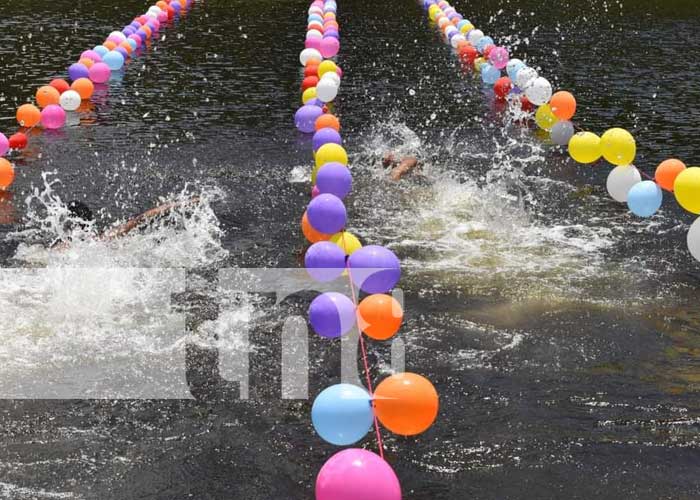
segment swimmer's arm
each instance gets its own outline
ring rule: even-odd
[[[184,206],[193,205],[199,203],[200,197],[195,197],[183,202],[175,202],[167,203],[149,210],[131,219],[125,223],[103,234],[100,238],[108,240],[123,237],[138,227],[159,216],[169,212],[177,208]]]
[[[402,160],[400,164],[391,170],[390,177],[393,181],[399,181],[401,178],[410,173],[418,167],[418,162],[417,158],[413,157],[407,157]]]

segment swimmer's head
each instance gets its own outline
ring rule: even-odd
[[[85,203],[75,200],[68,202],[67,208],[71,217],[74,218],[81,219],[86,222],[94,221],[94,216],[91,209]]]

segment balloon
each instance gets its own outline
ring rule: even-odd
[[[103,62],[108,66],[110,70],[114,71],[118,71],[123,67],[125,60],[122,54],[114,50],[106,54],[103,58]]]
[[[323,38],[323,34],[318,30],[312,29],[314,30],[309,30],[306,35],[306,39],[315,38],[313,39],[318,39],[319,41]],[[320,58],[313,58],[320,61],[322,59]]]
[[[341,231],[331,236],[329,241],[339,246],[343,250],[346,255],[351,255],[362,247],[360,240],[353,234],[347,231]]]
[[[89,70],[89,78],[92,82],[97,83],[103,83],[107,82],[110,78],[111,74],[111,70],[109,66],[105,63],[95,63]]]
[[[317,106],[306,104],[298,109],[295,115],[295,125],[297,129],[304,133],[310,133],[314,132],[316,119],[323,114],[322,109]]]
[[[566,146],[575,132],[574,126],[572,122],[564,120],[566,121],[560,121],[554,124],[551,129],[550,134],[551,140],[556,144],[562,146]]]
[[[478,56],[478,52],[475,48],[470,45],[465,45],[459,48],[459,55],[460,59],[464,64],[468,64],[472,65]]]
[[[322,146],[316,151],[315,162],[317,168],[319,168],[326,163],[337,162],[347,166],[348,162],[348,157],[344,148],[338,144],[329,143]]]
[[[321,38],[308,37],[305,41],[305,48],[309,48],[319,50],[320,52],[321,46]]]
[[[310,77],[305,77],[302,82],[302,91],[304,91],[310,88],[316,87],[319,82],[319,78],[316,76],[308,76]]]
[[[126,38],[124,34],[118,31],[112,31],[114,32],[110,33],[109,37],[113,37],[119,39],[120,41],[120,42],[125,40]]]
[[[464,35],[457,33],[455,36],[451,37],[450,42],[452,47],[456,49],[457,49],[462,42],[466,43],[466,38]]]
[[[336,72],[325,72],[321,78],[321,81],[328,80],[332,81],[337,87],[339,87],[341,82],[340,78]]]
[[[314,64],[315,62],[316,61],[312,62],[311,62],[304,67],[304,78],[309,77],[314,77],[318,78],[318,64]]]
[[[94,86],[91,80],[87,78],[81,78],[74,81],[71,86],[71,89],[77,92],[80,96],[82,100],[88,100],[93,94],[94,90]]]
[[[472,46],[476,47],[478,42],[484,37],[484,35],[483,31],[476,29],[474,29],[467,34],[467,38],[468,40],[472,45]]]
[[[508,94],[512,88],[512,83],[510,77],[501,77],[495,82],[494,87],[494,92],[497,98],[502,100],[505,99]]]
[[[515,79],[515,83],[520,89],[525,90],[534,80],[538,78],[538,74],[536,69],[525,66],[518,70]]]
[[[674,185],[674,193],[677,201],[684,209],[692,213],[700,214],[700,167],[691,167],[686,169],[677,176]]]
[[[700,261],[700,217],[692,224],[688,233],[687,239],[688,247],[692,256],[697,260]]]
[[[0,156],[4,156],[10,148],[10,143],[6,136],[2,133],[0,133]]]
[[[552,87],[548,80],[542,77],[537,77],[529,82],[524,90],[525,90],[525,94],[529,101],[536,105],[541,106],[548,103],[552,96]]]
[[[69,78],[74,81],[80,78],[87,78],[89,75],[89,69],[84,65],[79,63],[75,63],[70,66],[68,70]]]
[[[334,195],[342,200],[352,189],[352,175],[347,167],[339,163],[331,162],[324,165],[319,169],[316,178],[316,186],[320,193],[326,193]]]
[[[91,67],[96,63],[91,59],[85,58],[79,60],[79,64],[81,64],[89,69]]]
[[[601,137],[600,145],[603,157],[609,162],[615,165],[628,165],[633,162],[636,154],[636,144],[632,135],[626,130],[619,128],[613,128],[606,131]]]
[[[100,56],[100,58],[110,51],[103,45],[99,45],[95,47],[92,50]],[[99,61],[94,61],[97,62],[101,62]]]
[[[663,192],[655,182],[651,181],[643,181],[636,184],[629,190],[627,203],[630,210],[636,215],[640,217],[649,217],[653,215],[658,211],[662,204],[663,198]]]
[[[338,93],[338,86],[335,84],[336,83],[328,78],[321,78],[317,86],[317,95],[320,100],[327,103],[333,101],[336,97]]]
[[[668,191],[673,191],[675,180],[680,173],[686,169],[686,165],[678,159],[669,159],[664,161],[657,167],[655,175],[655,180],[660,187]]]
[[[318,231],[328,234],[333,234],[343,229],[347,221],[347,214],[346,209],[341,199],[331,194],[321,194],[309,202],[307,210],[308,219],[311,225]]]
[[[318,50],[314,49],[307,49],[302,50],[299,57],[301,65],[305,66],[308,61],[312,59],[322,60],[323,58],[321,54]]]
[[[481,73],[482,79],[484,83],[490,85],[494,85],[498,80],[501,76],[501,72],[489,63],[485,63],[481,65]]]
[[[87,58],[92,60],[95,62],[101,62],[102,60],[102,55],[97,52],[93,50],[86,50],[81,54],[80,58]]]
[[[313,300],[309,309],[309,320],[315,332],[322,337],[327,338],[337,338],[349,332],[356,323],[356,312],[354,304],[352,300],[343,294],[334,292],[327,292],[320,295]],[[334,246],[339,250],[337,246],[331,243],[323,242],[323,243]]]
[[[419,375],[411,373],[399,373],[384,379],[376,388],[374,393],[375,413],[380,422],[393,433],[406,436],[418,435],[428,429],[433,423],[437,417],[439,402],[437,393],[430,381]]]
[[[339,132],[340,128],[340,123],[337,117],[331,114],[326,113],[318,117],[315,123],[315,130],[317,131],[323,128],[331,128]]]
[[[575,114],[577,104],[573,95],[566,91],[560,91],[551,96],[549,103],[552,108],[552,112],[561,120],[570,120]]]
[[[357,313],[360,329],[371,338],[376,340],[383,341],[388,339],[395,335],[401,325],[403,318],[403,310],[399,302],[390,295],[382,294],[373,294],[363,299],[360,303],[358,307]]]
[[[69,90],[70,86],[65,80],[61,79],[55,79],[51,81],[49,85],[54,88],[61,94],[66,91]]]
[[[494,45],[494,41],[491,37],[487,36],[484,36],[479,39],[475,45],[475,46],[479,52],[483,54],[485,51],[486,47],[491,46],[489,45]]]
[[[59,92],[54,87],[50,86],[42,86],[37,90],[36,97],[36,101],[40,108],[44,108],[52,104],[58,104],[60,96]]]
[[[319,64],[318,69],[318,74],[319,78],[323,76],[325,73],[330,72],[336,72],[337,67],[335,63],[329,60],[325,60]]]
[[[323,57],[326,58],[334,57],[338,54],[340,47],[339,41],[335,38],[326,36],[321,41],[320,47],[320,51]]]
[[[20,126],[30,128],[36,126],[40,122],[41,118],[41,113],[38,108],[31,104],[24,104],[19,107],[16,114],[17,121]]]
[[[506,66],[506,71],[509,77],[513,81],[515,81],[517,74],[519,70],[525,67],[525,63],[521,60],[516,58],[511,58],[508,62]]]
[[[341,275],[346,270],[345,253],[336,244],[326,241],[319,241],[310,246],[305,255],[305,267],[309,275],[315,280],[321,282],[327,282],[332,281]]]
[[[330,239],[331,235],[319,232],[314,229],[309,222],[308,217],[306,211],[303,215],[301,223],[302,232],[305,238],[311,243],[315,243],[320,241],[324,241]]]
[[[600,142],[601,140],[596,134],[589,132],[579,132],[572,137],[568,144],[569,154],[576,162],[585,164],[597,161],[602,155]]]
[[[302,96],[302,102],[303,104],[307,104],[311,99],[316,99],[317,95],[316,87],[310,87],[303,91]]]
[[[27,136],[23,133],[19,132],[12,135],[9,139],[9,146],[11,149],[18,150],[23,149],[27,146],[28,140]]]
[[[66,111],[74,111],[78,109],[81,105],[82,99],[79,93],[73,90],[68,90],[61,95],[59,101],[60,106]]]
[[[613,199],[622,203],[627,202],[630,189],[635,185],[641,182],[642,178],[640,173],[636,167],[632,165],[626,166],[618,166],[611,171],[607,179],[607,188],[608,192]]]
[[[335,454],[323,465],[317,477],[315,491],[315,500],[401,500],[402,496],[399,482],[390,465],[379,456],[369,451],[361,449],[346,449]]]
[[[66,117],[65,111],[58,104],[49,104],[41,113],[41,120],[42,126],[46,129],[57,129],[62,127],[65,125]]]
[[[353,444],[362,439],[372,427],[374,418],[370,396],[364,388],[349,384],[338,384],[327,388],[320,393],[314,401],[311,413],[313,426],[321,438],[330,443],[339,446],[345,446]]]
[[[509,60],[509,54],[507,49],[503,47],[496,47],[489,53],[489,58],[494,67],[500,70],[506,68],[508,64]]]
[[[0,190],[5,190],[11,186],[14,181],[15,175],[14,169],[11,163],[4,158],[0,158]]]
[[[400,262],[394,253],[384,247],[375,245],[372,245],[361,248],[348,257],[348,264],[352,281],[364,291],[371,294],[389,292],[399,282],[401,274]]]
[[[550,131],[556,123],[558,118],[553,114],[549,104],[545,104],[539,106],[536,112],[535,117],[536,124],[543,130]]]

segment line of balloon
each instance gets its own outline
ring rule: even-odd
[[[442,33],[445,41],[453,47],[462,62],[479,73],[484,84],[493,88],[496,99],[521,106],[524,111],[533,111],[537,126],[548,132],[553,143],[567,147],[569,156],[578,163],[591,164],[603,158],[614,166],[607,179],[607,191],[616,202],[626,203],[631,212],[640,217],[651,217],[662,207],[664,191],[672,193],[681,207],[694,214],[700,214],[700,167],[687,167],[681,160],[670,158],[657,165],[654,177],[647,176],[634,165],[637,147],[635,139],[630,132],[621,128],[611,128],[599,136],[590,131],[576,132],[572,120],[578,103],[572,93],[563,90],[554,93],[550,82],[522,60],[512,57],[507,46],[497,46],[492,38],[476,27],[445,0],[419,0],[431,20]],[[700,260],[700,217],[691,226],[687,238],[688,248],[695,259]]]
[[[317,477],[315,492],[316,500],[400,500],[401,488],[395,472],[385,460],[380,425],[399,435],[410,436],[422,433],[432,425],[438,414],[438,394],[429,380],[415,373],[400,373],[387,377],[373,390],[364,335],[375,341],[388,341],[399,331],[403,318],[403,306],[390,294],[401,278],[400,260],[387,248],[375,245],[363,246],[357,236],[346,230],[347,212],[343,201],[352,190],[352,178],[340,131],[340,121],[333,113],[333,102],[337,97],[343,73],[333,60],[340,48],[340,31],[336,16],[337,6],[335,0],[314,0],[309,7],[305,49],[299,54],[304,76],[301,88],[303,105],[295,113],[295,125],[303,133],[311,134],[315,163],[312,173],[312,198],[302,218],[301,229],[310,246],[305,253],[305,266],[312,279],[321,282],[330,282],[347,275],[351,291],[351,299],[342,293],[330,292],[322,293],[313,300],[309,309],[309,321],[314,331],[323,338],[333,339],[345,336],[357,326],[367,388],[349,384],[334,385],[323,390],[314,400],[311,415],[314,428],[322,439],[336,446],[350,446],[362,440],[374,426],[380,454],[357,448],[349,448],[335,454],[324,464]],[[355,289],[367,294],[358,304]]]
[[[83,52],[78,60],[67,69],[69,84],[66,79],[60,78],[53,79],[49,84],[41,87],[35,93],[35,104],[27,103],[19,106],[16,111],[16,117],[20,130],[9,137],[0,132],[0,191],[6,190],[13,184],[15,177],[15,167],[4,156],[13,151],[20,151],[28,146],[28,132],[38,127],[48,130],[62,129],[66,124],[68,113],[79,112],[83,103],[91,99],[97,86],[108,83],[114,72],[121,71],[131,58],[135,58],[147,48],[153,38],[165,24],[187,13],[194,0],[161,0],[149,8],[145,14],[137,17],[120,31],[113,31],[103,43]]]

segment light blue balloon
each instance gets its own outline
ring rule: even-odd
[[[113,50],[109,52],[103,56],[103,62],[109,66],[112,71],[117,71],[123,67],[124,63],[124,57],[120,53]]]
[[[519,70],[527,66],[523,61],[517,61],[507,65],[506,69],[508,76],[512,82],[515,82],[516,77]]]
[[[323,17],[318,14],[310,14],[308,18],[308,23],[310,23],[313,21],[317,21],[323,24]]]
[[[477,43],[476,47],[479,52],[483,54],[486,47],[490,45],[495,45],[494,41],[491,37],[487,36],[483,36]]]
[[[109,52],[109,49],[106,47],[102,45],[98,45],[92,50],[97,53],[102,57]]]
[[[138,47],[138,46],[135,40],[131,39],[126,39],[127,43],[131,46],[133,51],[136,51]]]
[[[481,65],[481,73],[482,79],[484,83],[490,85],[494,85],[501,76],[501,71],[491,64],[489,63],[485,63]]]
[[[636,184],[631,188],[628,194],[628,205],[630,210],[636,215],[640,217],[649,217],[653,215],[658,211],[662,204],[663,199],[663,195],[662,191],[656,183],[652,181],[644,181]]]
[[[373,413],[370,396],[367,391],[360,387],[349,384],[337,384],[323,390],[315,399],[312,409],[312,423],[319,436],[329,443],[340,446],[350,445],[362,439],[369,431],[373,424]]]

